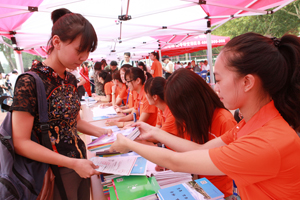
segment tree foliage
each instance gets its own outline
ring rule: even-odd
[[[16,69],[16,62],[15,62],[13,49],[8,46],[4,44],[0,44],[0,51],[2,51],[5,57],[9,64],[9,67],[11,71],[14,69]],[[2,37],[3,39],[6,43],[11,45],[12,44],[11,40],[7,39],[9,38],[3,37]],[[1,70],[4,72],[4,71],[3,67]]]
[[[263,35],[267,35],[277,37],[282,37],[283,35],[288,33],[291,34],[299,35],[300,29],[300,0],[297,0],[274,13],[268,15],[250,16],[238,18],[232,20],[224,24],[211,33],[215,35],[228,36],[232,38],[239,35],[249,32],[255,32]]]
[[[17,68],[16,62],[14,54],[14,50],[10,47],[4,44],[0,44],[0,51],[2,51],[9,65],[9,66],[8,72],[10,72]],[[42,61],[42,59],[40,56],[34,55],[28,53],[22,52],[22,58],[24,70],[26,70],[30,68],[32,63],[32,60],[35,60]],[[7,39],[6,37],[2,37],[3,39],[6,43],[11,45],[12,44],[11,40]],[[1,73],[5,73],[5,71],[3,67],[0,62],[0,71]]]

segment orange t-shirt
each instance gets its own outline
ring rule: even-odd
[[[155,72],[152,74],[153,78],[156,77],[162,77],[162,64],[157,60],[156,60],[152,63],[151,70],[152,70]]]
[[[143,113],[149,113],[150,115],[146,123],[150,124],[150,125],[154,126],[156,125],[157,115],[157,107],[153,105],[150,105],[146,97],[146,93],[144,91],[144,85],[138,95],[137,99],[135,103],[134,109],[138,111],[137,119],[139,119],[140,115]]]
[[[127,91],[128,93],[129,91],[128,102],[128,106],[129,108],[133,108],[135,105],[136,100],[138,95],[136,91],[130,91],[129,87]]]
[[[118,92],[119,96],[119,98],[121,98],[126,106],[127,104],[127,96],[129,99],[128,92],[128,91],[125,84],[123,84],[121,89],[119,89],[119,94]]]
[[[110,102],[112,102],[112,94],[111,96],[112,90],[112,86],[115,84],[111,81],[109,82],[107,82],[104,86],[104,90],[106,95],[111,95]],[[116,97],[118,94],[118,89],[116,89],[115,94]]]
[[[161,126],[161,130],[163,130],[169,133],[177,136],[178,135],[177,130],[175,123],[175,119],[170,110],[168,107],[167,105],[164,111],[163,111],[159,109],[158,108],[157,121],[156,125],[160,125]]]
[[[274,105],[273,100],[261,108],[247,123],[243,120],[230,131],[220,137],[227,145],[209,150],[210,157],[217,168],[235,180],[242,200],[262,199],[285,199],[294,200],[299,199],[300,193],[300,161],[299,157],[300,147],[300,138],[296,133],[282,117]]]

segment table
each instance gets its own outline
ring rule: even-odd
[[[93,118],[93,114],[92,109],[96,106],[100,105],[102,103],[97,103],[93,105],[88,107],[86,104],[81,105],[80,115],[83,120],[90,122],[90,124],[100,127],[102,127],[106,126],[105,123],[107,119],[105,119],[94,121]],[[100,200],[106,200],[107,198],[108,197],[104,195],[103,191],[100,177],[96,176],[92,176],[91,179],[91,199]],[[86,145],[90,143],[91,142],[91,138],[89,135],[81,134],[80,135],[81,139],[85,142]],[[87,150],[87,159],[89,159],[97,155],[94,154],[96,153],[91,152]],[[114,118],[119,118],[124,116],[125,115],[120,113]]]

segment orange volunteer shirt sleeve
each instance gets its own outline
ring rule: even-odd
[[[111,95],[112,91],[113,82],[110,82],[106,83],[104,87],[105,93],[107,95]]]

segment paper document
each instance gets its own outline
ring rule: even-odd
[[[124,175],[130,175],[131,172],[137,158],[136,156],[129,156],[127,157],[94,157],[90,159],[95,165],[100,166],[96,170],[100,172],[113,174]]]
[[[111,105],[110,107],[104,108],[102,108],[96,107],[92,109],[93,113],[93,117],[101,116],[112,115],[117,115],[117,114],[113,107]]]

